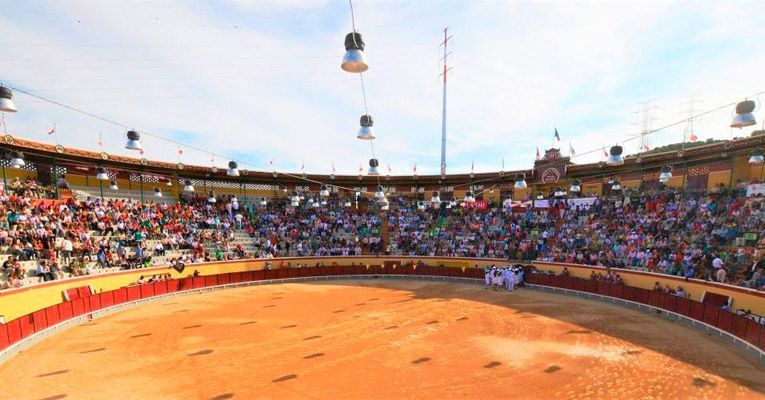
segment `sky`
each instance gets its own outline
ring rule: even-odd
[[[765,12],[765,2],[572,2],[390,1],[353,1],[356,29],[363,35],[369,70],[363,75],[368,111],[375,121],[374,152],[385,174],[410,175],[416,163],[418,174],[439,173],[441,136],[443,29],[449,27],[447,107],[447,173],[463,173],[530,168],[537,150],[558,147],[566,156],[573,147],[575,164],[603,161],[603,149],[624,142],[625,155],[640,151],[640,131],[666,127],[646,137],[648,148],[681,141],[691,129],[700,140],[749,136],[753,129],[762,129],[765,82],[765,27],[758,18]],[[355,139],[364,106],[359,75],[340,70],[345,35],[352,30],[349,2],[329,0],[230,2],[16,2],[4,1],[0,21],[0,82],[123,125],[119,126],[16,92],[14,96],[19,112],[5,115],[6,132],[19,137],[94,150],[124,155],[138,155],[124,148],[126,125],[144,132],[145,158],[222,167],[231,159],[246,169],[323,173],[357,174],[361,165],[365,170],[372,153],[371,143]],[[734,106],[721,107],[747,98],[757,101],[757,127],[738,129],[729,128]],[[694,115],[711,111],[687,124],[691,102]],[[561,141],[553,140],[557,128]],[[47,134],[55,125],[56,135]]]

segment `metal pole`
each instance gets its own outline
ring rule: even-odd
[[[140,190],[141,202],[144,203],[143,183],[143,175],[141,174],[139,174],[140,184]]]
[[[103,180],[99,179],[100,194],[102,202],[103,202],[104,198],[103,185]]]
[[[447,66],[447,58],[449,54],[447,50],[447,45],[450,38],[448,35],[448,27],[444,29],[444,40],[442,44],[444,49],[443,66],[443,87],[442,110],[441,154],[440,174],[445,177],[446,171],[446,112],[447,90],[447,73],[449,69]]]

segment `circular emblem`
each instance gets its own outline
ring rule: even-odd
[[[211,172],[214,174],[218,172],[218,168],[214,166],[212,167],[211,168]]]
[[[185,165],[182,163],[178,163],[177,165],[177,169],[182,170],[186,169],[185,168]]]
[[[103,160],[107,160],[109,159],[109,155],[105,152],[101,152],[100,154],[100,158]]]
[[[4,141],[9,144],[13,144],[14,142],[14,138],[10,135],[5,135],[4,137]]]
[[[65,148],[61,145],[60,144],[55,146],[55,151],[60,154],[63,154],[65,152]]]
[[[140,163],[140,164],[145,166],[149,164],[148,160],[145,158],[141,158]]]
[[[642,157],[637,157],[636,162],[637,163],[639,164],[642,163],[643,159],[642,161]]]
[[[732,148],[732,143],[733,142],[729,141],[725,143],[724,146],[725,149],[728,150]]]
[[[560,177],[560,173],[557,168],[551,168],[553,167],[545,169],[542,173],[541,178],[541,179],[543,183],[555,183],[559,181]]]
[[[682,157],[684,156],[684,152],[683,150],[679,150],[678,152],[677,150],[677,157],[681,158]]]

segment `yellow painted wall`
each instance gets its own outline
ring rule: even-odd
[[[32,171],[18,169],[12,168],[5,168],[5,179],[9,181],[13,179],[18,178],[21,180],[36,179],[36,171],[32,170]]]
[[[154,274],[170,273],[175,279],[189,276],[197,269],[203,276],[223,273],[260,270],[264,267],[266,260],[251,260],[189,265],[182,275],[174,270],[164,267],[127,271],[102,275],[96,275],[80,280],[67,280],[39,286],[0,292],[0,313],[9,321],[43,308],[62,302],[62,293],[65,289],[90,285],[96,293],[124,287],[136,281],[142,275],[149,277]],[[700,282],[686,281],[663,275],[642,273],[625,270],[618,270],[626,285],[651,289],[658,280],[662,286],[668,283],[673,287],[683,286],[693,300],[700,300],[705,290],[734,297],[733,307],[751,309],[754,314],[765,315],[765,296],[750,291],[740,292],[727,285],[706,285]],[[273,268],[279,268],[282,263],[291,263],[292,267],[302,264],[312,267],[319,263],[330,266],[334,263],[341,265],[359,264],[368,265],[382,265],[387,261],[397,262],[401,264],[412,263],[422,260],[429,265],[442,265],[459,268],[481,267],[493,265],[504,265],[507,261],[495,259],[408,257],[327,257],[325,258],[288,258],[271,260]],[[551,270],[559,274],[566,266],[573,277],[589,278],[592,268],[602,271],[606,269],[599,267],[592,267],[570,264],[535,263],[536,268],[545,271]]]
[[[711,189],[721,184],[725,186],[729,186],[731,177],[731,170],[725,171],[709,172],[708,183],[708,189]]]
[[[586,195],[594,194],[598,196],[602,195],[602,184],[600,183],[586,183],[582,185],[582,192],[585,196]]]
[[[527,189],[514,189],[513,192],[512,198],[513,200],[518,201],[531,198],[530,197],[532,192],[532,188],[530,187],[525,188]]]
[[[675,175],[671,177],[667,183],[667,186],[672,187],[682,187],[685,181],[684,179],[684,175]]]
[[[629,181],[624,181],[620,182],[622,188],[639,188],[641,183],[641,180],[631,180]]]
[[[749,156],[746,154],[740,154],[735,157],[733,162],[733,166],[732,177],[733,184],[735,184],[737,180],[750,180],[751,169],[748,163]]]

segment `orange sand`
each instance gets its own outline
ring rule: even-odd
[[[559,399],[569,398],[674,399],[765,398],[765,367],[699,331],[646,314],[595,301],[525,290],[511,294],[486,290],[476,285],[411,281],[351,281],[257,286],[163,300],[75,327],[37,344],[0,367],[3,383],[0,399],[231,399],[280,398],[336,399],[375,398],[522,398]]]

